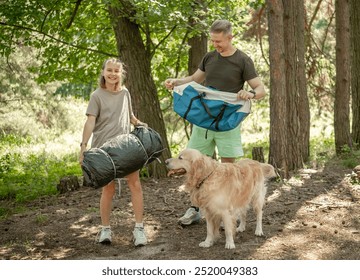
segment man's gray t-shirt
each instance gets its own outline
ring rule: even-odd
[[[97,88],[91,95],[89,103],[86,111],[86,115],[92,115],[96,117],[96,121],[92,139],[91,147],[99,147],[109,140],[121,134],[126,134],[130,133],[131,126],[130,123],[132,113],[131,99],[129,91],[125,88],[118,92],[111,92],[101,88]]]
[[[222,91],[232,92],[237,93],[243,88],[245,81],[247,81],[257,77],[258,76],[253,63],[252,59],[243,52],[237,49],[234,54],[230,56],[224,57],[219,54],[216,50],[207,53],[203,58],[198,68],[206,74],[205,82],[205,86],[210,87]]]

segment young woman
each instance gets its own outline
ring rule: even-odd
[[[81,165],[83,158],[83,154],[86,149],[89,140],[92,134],[91,147],[100,147],[108,140],[120,134],[128,134],[131,130],[131,123],[135,126],[142,125],[148,126],[140,121],[134,116],[132,110],[130,93],[122,83],[122,80],[124,72],[123,65],[120,60],[113,58],[108,58],[103,64],[99,82],[99,86],[91,95],[86,113],[87,117],[83,130],[82,140],[80,144],[81,149],[79,161]],[[135,246],[145,245],[147,241],[143,225],[143,195],[138,170],[126,176],[131,193],[131,197],[135,218],[135,227],[133,232],[134,242]],[[102,193],[100,201],[100,211],[102,227],[100,233],[98,242],[103,243],[111,243],[111,238],[110,217],[112,206],[112,200],[115,193],[115,181],[113,181],[102,188]]]

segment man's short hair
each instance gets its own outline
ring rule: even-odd
[[[232,24],[227,20],[217,20],[211,25],[210,29],[210,33],[219,33],[223,32],[225,34],[231,34],[232,32]]]

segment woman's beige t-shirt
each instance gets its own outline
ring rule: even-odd
[[[109,140],[121,134],[128,134],[131,130],[131,125],[130,121],[133,113],[132,110],[131,99],[129,91],[125,88],[118,92],[111,92],[101,88],[98,88],[91,94],[89,103],[86,111],[86,115],[92,115],[96,117],[96,121],[92,139],[91,147],[99,147]]]

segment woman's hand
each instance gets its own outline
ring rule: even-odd
[[[87,146],[83,145],[81,147],[79,158],[79,164],[82,165],[84,157],[84,151],[86,151],[86,147]]]
[[[140,121],[137,121],[136,125],[134,126],[136,127],[140,127],[141,126],[147,128],[148,128],[148,124]]]

